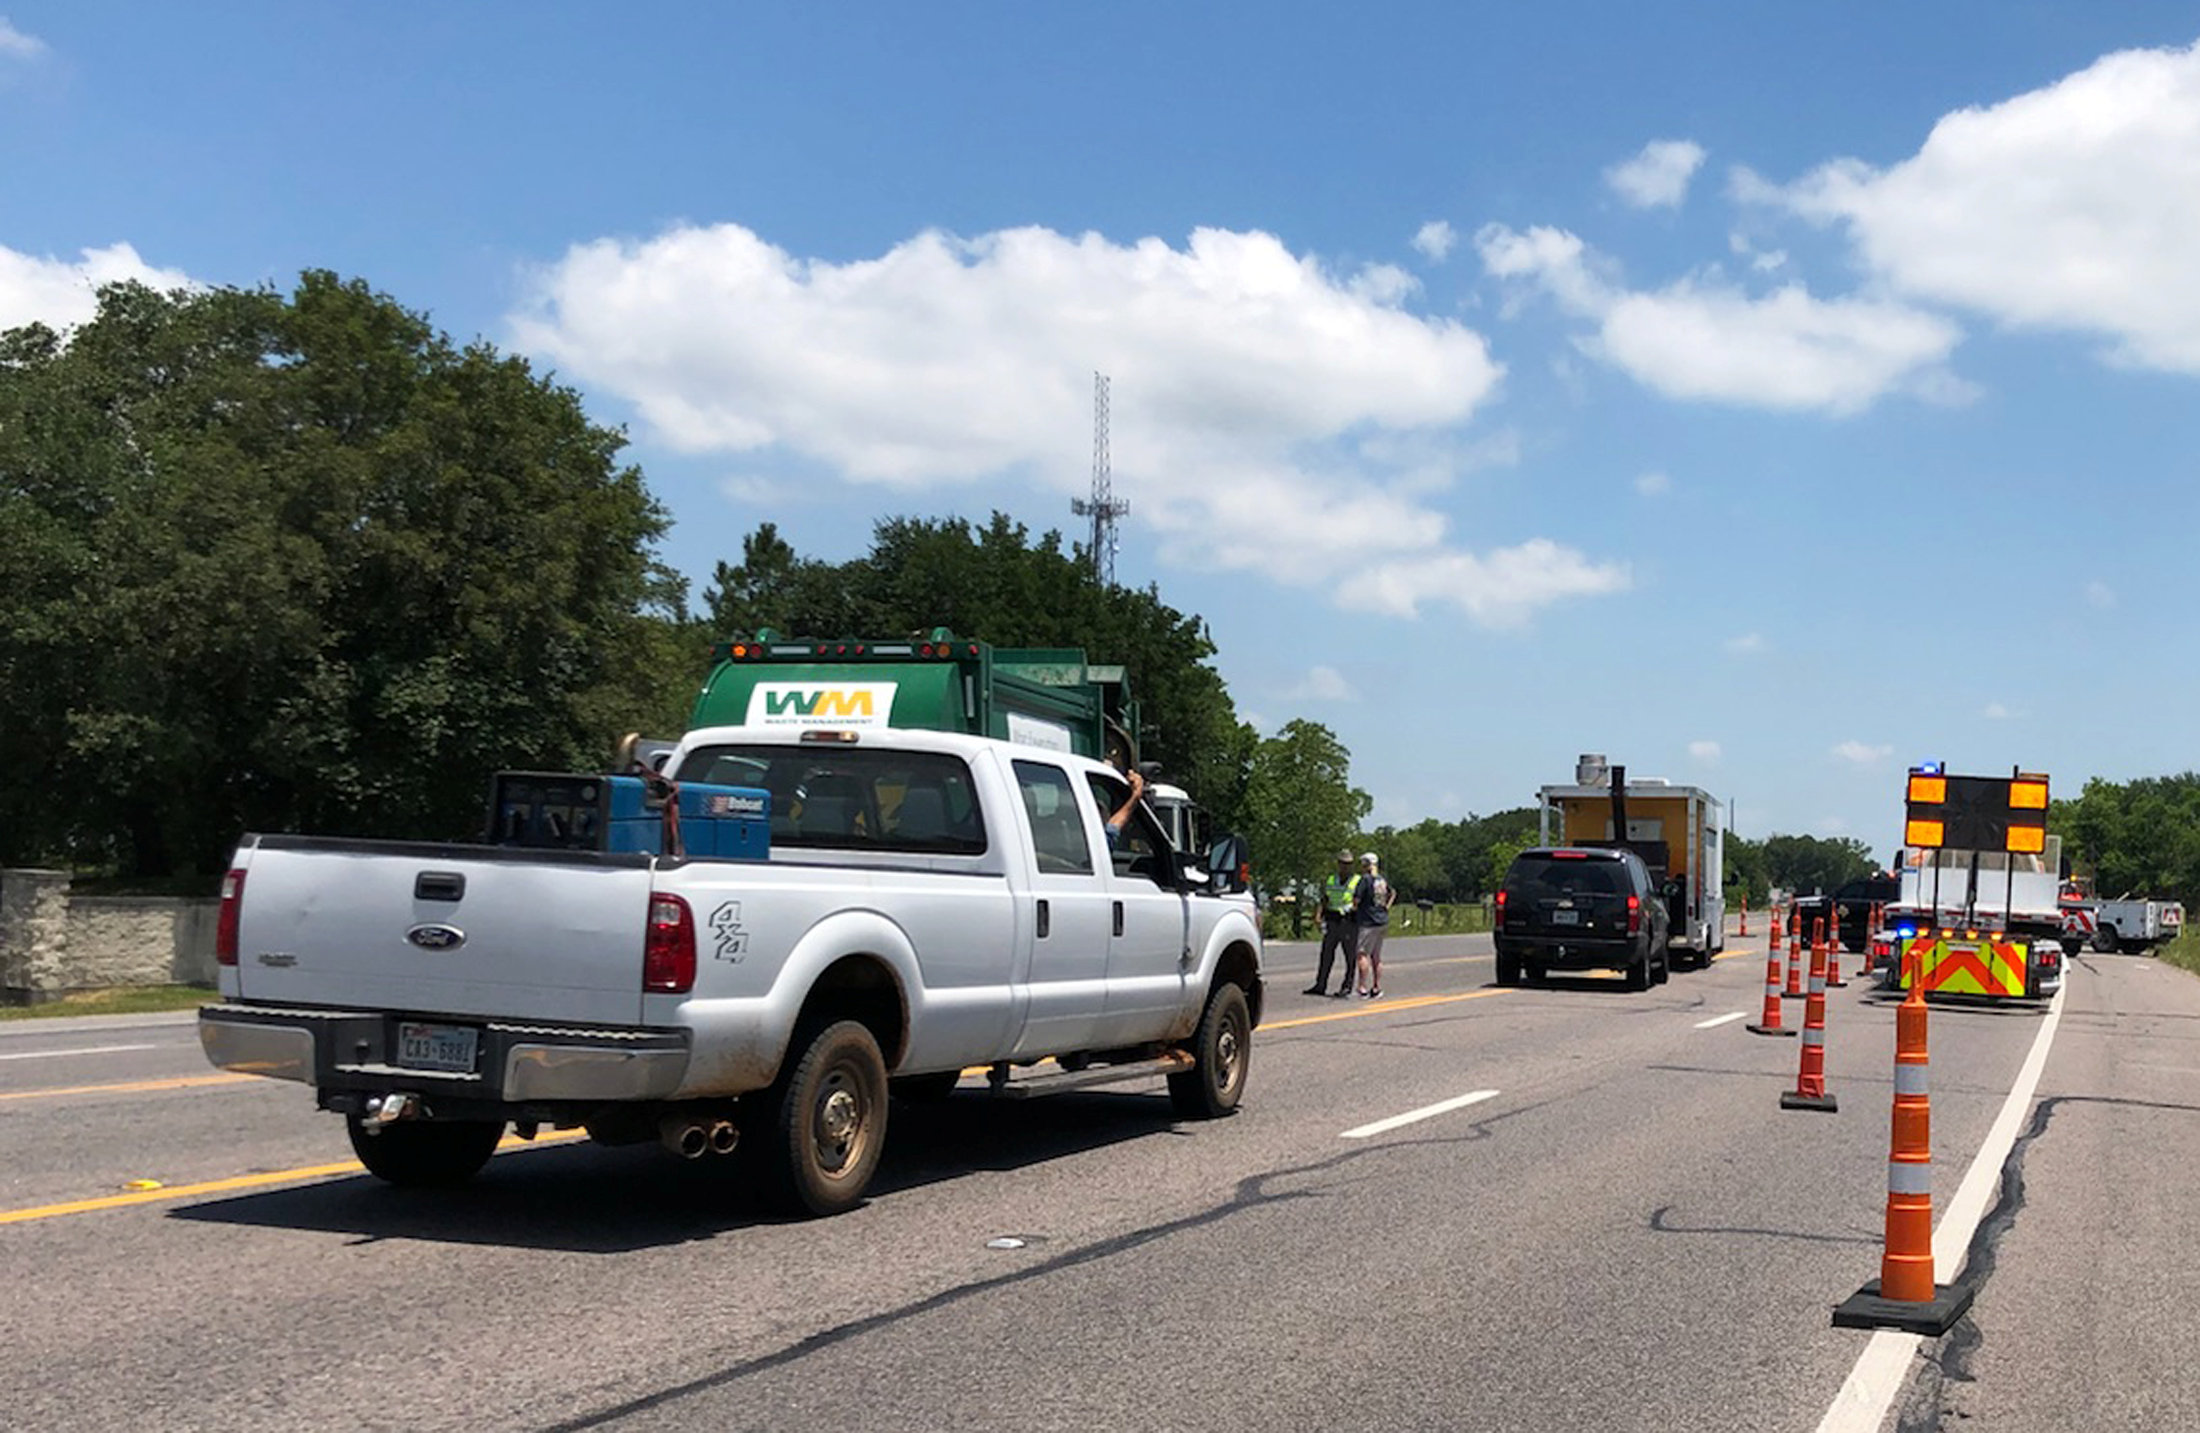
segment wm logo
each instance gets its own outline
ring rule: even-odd
[[[753,687],[746,715],[747,723],[762,725],[809,725],[813,724],[884,725],[889,719],[897,684],[890,682],[763,682]]]
[[[827,689],[783,691],[764,693],[766,716],[779,717],[856,718],[875,719],[876,713],[872,692],[865,690]]]

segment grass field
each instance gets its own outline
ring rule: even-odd
[[[2160,948],[2157,953],[2159,958],[2196,974],[2200,974],[2200,928],[2189,925],[2177,941]]]
[[[215,992],[197,986],[168,986],[128,987],[80,993],[38,1005],[0,1007],[0,1020],[161,1012],[193,1009],[216,998]]]

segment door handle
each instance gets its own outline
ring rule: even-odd
[[[1120,901],[1114,901],[1112,905],[1113,909],[1113,936],[1120,937],[1124,935],[1125,927],[1124,904]]]
[[[1036,903],[1036,937],[1042,939],[1047,938],[1050,932],[1050,912],[1048,900],[1041,898]]]

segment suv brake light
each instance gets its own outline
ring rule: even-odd
[[[1628,913],[1627,930],[1629,934],[1639,933],[1641,920],[1641,898],[1630,893],[1627,897],[1627,909]]]
[[[691,910],[686,901],[677,895],[659,893],[651,897],[644,955],[643,984],[645,991],[656,993],[686,993],[692,990],[697,968],[696,932]]]
[[[1503,927],[1506,913],[1507,893],[1501,889],[1495,894],[1494,903],[1493,927]]]
[[[215,954],[218,965],[234,967],[238,965],[241,900],[246,873],[244,869],[236,868],[226,872],[221,884],[215,941]]]

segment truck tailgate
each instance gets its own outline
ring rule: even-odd
[[[278,836],[259,838],[244,855],[247,873],[238,917],[238,993],[248,1001],[631,1026],[640,1022],[643,949],[652,875],[650,857]]]

